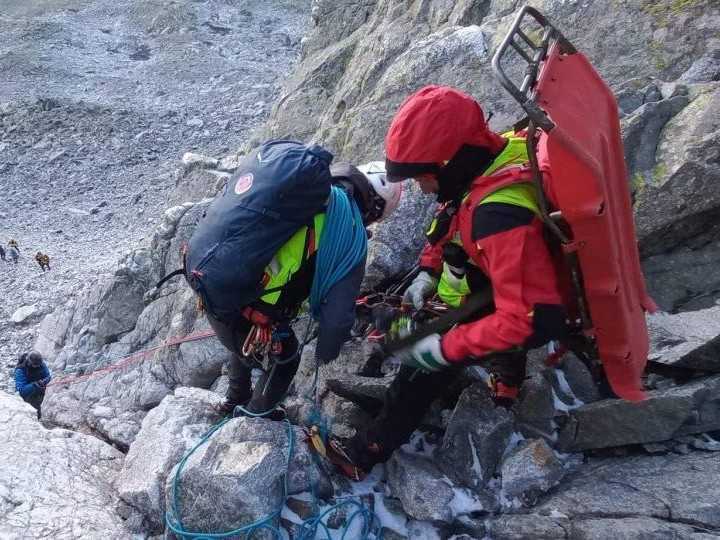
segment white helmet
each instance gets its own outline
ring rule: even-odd
[[[402,183],[392,183],[387,181],[385,165],[384,161],[374,161],[359,166],[356,168],[364,174],[375,193],[382,201],[382,210],[380,216],[377,221],[383,220],[396,210],[400,203],[402,192]]]

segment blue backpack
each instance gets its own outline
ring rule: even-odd
[[[330,165],[333,155],[317,145],[307,146],[295,141],[276,140],[267,142],[243,159],[238,169],[209,207],[190,238],[185,253],[184,274],[189,285],[200,296],[208,313],[221,320],[232,319],[244,308],[268,292],[264,290],[262,281],[265,269],[275,254],[301,227],[312,224],[314,216],[325,211],[330,194],[331,182]]]

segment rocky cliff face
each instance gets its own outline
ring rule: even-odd
[[[617,94],[622,114],[628,170],[635,189],[638,233],[651,293],[665,310],[694,309],[710,306],[720,295],[718,216],[718,121],[717,108],[720,41],[714,29],[720,21],[718,5],[709,1],[673,2],[591,2],[543,0],[527,3],[540,9],[592,63]],[[522,2],[465,0],[457,2],[379,0],[375,2],[314,2],[312,12],[314,27],[303,41],[303,60],[286,84],[259,139],[278,135],[318,140],[343,157],[364,160],[382,155],[384,135],[394,111],[408,94],[427,84],[449,84],[476,96],[491,117],[490,126],[502,131],[523,116],[520,108],[496,81],[489,61]]]
[[[720,8],[712,1],[592,2],[533,1],[594,64],[618,96],[640,247],[652,294],[666,310],[683,312],[650,316],[652,359],[676,366],[701,367],[706,373],[689,381],[649,376],[650,400],[640,405],[601,398],[582,362],[568,354],[556,368],[544,365],[547,350],[536,350],[519,403],[511,413],[491,408],[481,372],[468,370],[458,402],[445,411],[439,402],[426,419],[427,433],[419,434],[366,482],[351,489],[337,477],[322,481],[324,495],[355,493],[380,516],[388,538],[710,538],[720,530],[716,475],[720,408],[718,389],[720,317],[714,303],[720,295],[719,197],[717,188],[720,67]],[[236,152],[221,158],[186,154],[170,207],[147,243],[124,257],[114,274],[103,276],[43,320],[35,344],[67,378],[49,388],[44,412],[49,423],[92,433],[128,453],[123,465],[107,473],[119,495],[97,495],[102,502],[119,509],[102,525],[113,531],[120,514],[128,531],[161,533],[177,461],[217,419],[211,407],[220,396],[195,387],[220,389],[226,351],[212,338],[176,343],[173,337],[203,336],[208,327],[181,279],[154,296],[145,295],[158,278],[179,266],[179,246],[189,237],[209,197],[236,165]],[[340,159],[359,161],[381,158],[384,133],[394,110],[409,93],[428,83],[455,85],[480,99],[497,130],[520,118],[520,110],[494,80],[489,62],[520,1],[373,0],[332,2],[323,0],[312,3],[312,25],[302,43],[302,60],[287,80],[268,122],[248,144],[270,137],[292,137],[324,143]],[[282,496],[283,457],[290,435],[275,422],[234,419],[188,463],[188,481],[178,494],[187,524],[214,530],[229,530],[267,513]],[[379,403],[393,373],[377,378],[359,377],[363,344],[348,342],[339,361],[320,370],[317,399],[335,434],[348,437],[368,421],[367,404]],[[433,202],[411,188],[393,219],[374,228],[366,286],[374,286],[405,271],[414,262]],[[320,476],[303,450],[292,463],[292,495],[282,513],[282,525],[293,534],[313,511],[307,490]],[[309,345],[287,404],[293,422],[307,418],[314,368]],[[219,503],[229,510],[218,520]]]
[[[0,536],[7,538],[41,538],[45,537],[66,538],[132,538],[115,509],[120,499],[111,485],[123,464],[124,455],[96,438],[72,431],[57,429],[48,430],[37,422],[35,411],[17,397],[0,392],[0,432],[3,440],[0,446]]]

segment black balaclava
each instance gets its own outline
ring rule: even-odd
[[[437,196],[438,202],[457,201],[467,192],[472,181],[484,171],[503,150],[493,153],[486,147],[463,145],[454,156],[437,174],[439,189]]]

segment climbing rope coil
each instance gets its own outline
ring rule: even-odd
[[[345,276],[365,258],[367,251],[367,234],[359,209],[344,190],[336,186],[332,186],[330,198],[326,214],[326,219],[319,245],[315,270],[309,300],[311,313],[314,318],[318,319],[320,306],[330,289]]]
[[[228,538],[238,536],[246,540],[250,540],[259,531],[268,530],[276,540],[284,538],[278,521],[289,497],[287,478],[295,448],[295,435],[293,425],[287,420],[283,421],[287,428],[288,446],[284,472],[282,476],[283,496],[277,509],[265,516],[253,522],[231,530],[219,532],[190,531],[183,526],[180,510],[179,493],[181,486],[181,476],[186,463],[196,450],[208,442],[210,438],[232,419],[228,418],[214,425],[191,450],[187,452],[178,465],[172,484],[171,498],[166,516],[166,528],[183,540],[204,540]],[[347,535],[355,531],[353,524],[358,519],[361,526],[360,536],[354,535],[352,540],[381,540],[383,536],[380,522],[376,515],[361,501],[350,498],[339,501],[320,512],[315,490],[311,488],[315,515],[303,521],[297,536],[297,540],[312,540],[317,538],[329,540],[333,540],[332,530],[326,525],[327,518],[340,509],[350,508],[345,524],[340,531],[340,539],[351,539]]]

